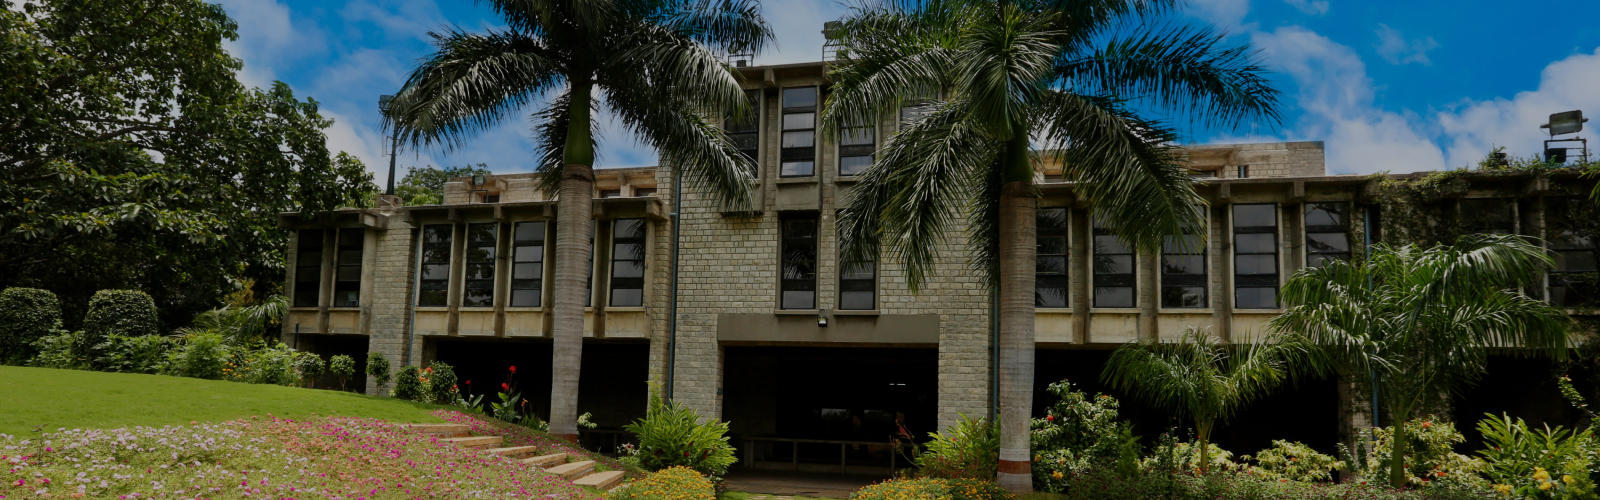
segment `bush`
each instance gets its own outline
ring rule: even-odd
[[[851,494],[850,500],[953,500],[945,480],[934,478],[917,478],[915,479],[898,479],[886,481],[864,487]]]
[[[423,379],[421,370],[414,366],[406,366],[395,375],[395,386],[391,395],[395,398],[426,403],[428,396],[428,389]]]
[[[920,470],[919,475],[925,477],[952,479],[962,478],[987,479],[995,477],[998,469],[999,425],[986,419],[972,419],[963,414],[958,422],[941,433],[931,433],[932,440],[926,444],[926,449],[918,454],[915,461]]]
[[[168,368],[171,374],[195,378],[218,380],[230,375],[233,370],[227,366],[233,355],[223,335],[213,332],[191,336],[180,348],[174,350]]]
[[[271,346],[252,350],[242,350],[235,353],[236,364],[234,375],[235,380],[248,383],[288,386],[297,386],[300,379],[296,364],[298,352],[280,342]]]
[[[60,301],[52,292],[40,289],[12,287],[0,291],[0,364],[20,365],[29,361],[39,352],[35,344],[41,338],[57,333],[61,326],[61,310]]]
[[[372,377],[376,385],[379,394],[384,394],[384,387],[391,381],[391,368],[388,359],[380,353],[374,351],[369,353],[366,365],[366,374]]]
[[[1141,467],[1147,469],[1163,469],[1158,463],[1172,464],[1179,471],[1198,473],[1200,468],[1200,453],[1191,442],[1179,442],[1166,446],[1159,446],[1152,452],[1152,456],[1144,459],[1141,463]],[[1240,464],[1233,460],[1233,453],[1221,448],[1214,443],[1208,443],[1207,448],[1210,465],[1209,470],[1213,472],[1235,472],[1241,468]]]
[[[81,331],[70,332],[58,331],[56,333],[39,338],[34,341],[34,348],[37,354],[29,360],[28,365],[38,367],[64,369],[83,369],[88,367],[90,360],[86,343],[87,336]]]
[[[319,355],[309,352],[301,352],[296,355],[295,365],[301,379],[305,381],[306,386],[310,388],[314,388],[317,381],[323,374],[325,370],[325,364],[323,360]]]
[[[1006,490],[992,480],[966,479],[946,480],[947,489],[953,500],[1009,500],[1014,497]]]
[[[429,366],[428,384],[431,401],[436,404],[452,404],[456,401],[458,389],[457,387],[458,379],[453,370],[452,366],[443,362],[435,361]]]
[[[1057,397],[1057,402],[1047,409],[1047,417],[1032,420],[1030,438],[1036,461],[1032,469],[1035,488],[1056,493],[1065,488],[1064,478],[1097,467],[1112,468],[1128,475],[1137,472],[1140,451],[1130,423],[1119,419],[1119,402],[1109,395],[1099,394],[1092,398],[1082,391],[1072,390],[1070,382],[1063,381],[1050,384],[1047,390]]]
[[[159,334],[159,324],[154,303],[150,296],[139,290],[99,290],[90,300],[83,324],[83,331],[91,337],[91,345],[97,345],[113,335],[134,336]]]
[[[1411,439],[1410,455],[1406,459],[1405,477],[1407,484],[1422,486],[1448,485],[1482,489],[1490,486],[1480,474],[1487,469],[1487,464],[1482,460],[1455,453],[1452,445],[1465,441],[1464,436],[1456,430],[1452,423],[1438,421],[1436,416],[1431,415],[1425,418],[1413,420],[1405,424],[1407,433]],[[1376,437],[1371,454],[1363,474],[1369,482],[1387,482],[1393,437],[1393,426],[1373,430]]]
[[[707,476],[717,483],[737,459],[726,435],[728,424],[711,418],[701,424],[701,417],[692,409],[676,401],[666,402],[655,389],[645,417],[623,428],[638,437],[639,447],[628,449],[628,456],[623,458],[623,462],[652,472],[678,466],[687,467]]]
[[[329,373],[338,378],[340,390],[345,390],[349,379],[355,374],[355,364],[353,360],[349,355],[334,355],[329,359],[328,368]]]
[[[632,483],[627,487],[611,497],[611,500],[713,500],[717,497],[712,482],[699,473],[687,467],[677,466],[660,470]]]
[[[1393,490],[1381,485],[1356,483],[1314,483],[1283,480],[1268,480],[1240,474],[1214,474],[1195,476],[1184,473],[1173,474],[1155,471],[1147,471],[1134,478],[1124,477],[1112,471],[1093,471],[1072,478],[1062,500],[1144,500],[1149,499],[1182,500],[1485,500],[1505,498],[1486,491],[1447,487],[1403,490]]]
[[[1595,485],[1591,478],[1591,457],[1596,454],[1597,443],[1591,428],[1575,433],[1560,426],[1551,429],[1547,424],[1542,430],[1531,430],[1522,419],[1512,420],[1507,414],[1497,417],[1486,413],[1487,418],[1480,421],[1477,426],[1484,439],[1486,448],[1478,452],[1486,462],[1485,474],[1497,490],[1523,498],[1600,498],[1595,495]]]
[[[1254,461],[1255,465],[1246,467],[1245,473],[1270,480],[1283,479],[1306,482],[1331,481],[1333,470],[1343,470],[1347,465],[1328,455],[1320,454],[1310,447],[1302,443],[1283,440],[1273,440],[1273,447],[1262,450],[1253,457],[1249,455],[1241,457],[1242,461]]]
[[[154,374],[165,373],[173,341],[166,337],[157,335],[126,336],[122,335],[113,335],[93,348],[97,355],[95,364],[100,370],[109,372]]]

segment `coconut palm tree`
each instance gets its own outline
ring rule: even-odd
[[[1271,87],[1247,46],[1225,46],[1210,28],[1140,25],[1139,21],[1157,19],[1174,7],[1176,0],[886,0],[863,8],[840,22],[838,62],[830,69],[834,84],[824,109],[824,132],[836,132],[912,105],[925,106],[889,140],[849,194],[839,220],[846,264],[878,259],[881,248],[903,259],[909,287],[916,291],[932,268],[946,228],[964,213],[970,218],[973,264],[999,296],[1001,442],[1000,482],[1012,491],[1031,491],[1028,432],[1033,382],[1033,325],[1036,220],[1036,148],[1061,162],[1079,197],[1094,205],[1103,219],[1130,242],[1148,250],[1157,250],[1163,236],[1200,224],[1200,201],[1173,145],[1176,134],[1147,113],[1162,112],[1225,128],[1253,119],[1275,124],[1278,92]]]
[[[485,0],[504,20],[508,28],[475,34],[453,29],[431,34],[436,51],[421,62],[392,101],[386,118],[405,142],[424,147],[459,148],[475,135],[533,103],[535,163],[546,192],[557,195],[555,289],[552,307],[554,344],[550,428],[553,435],[576,439],[576,407],[584,309],[584,294],[590,250],[596,120],[592,112],[603,104],[632,132],[655,149],[689,185],[710,192],[726,209],[746,208],[754,167],[716,126],[724,113],[739,117],[750,110],[736,71],[717,54],[759,51],[772,37],[755,0]]]
[[[1270,335],[1258,342],[1248,341],[1231,344],[1207,332],[1189,327],[1174,344],[1154,339],[1136,341],[1122,347],[1113,353],[1102,373],[1102,381],[1152,406],[1165,409],[1179,417],[1192,419],[1195,424],[1200,473],[1210,472],[1209,446],[1211,434],[1217,424],[1224,424],[1247,404],[1268,394],[1283,384],[1305,374],[1321,376],[1327,371],[1315,347],[1303,337],[1288,335]]]
[[[1333,261],[1297,272],[1287,283],[1281,296],[1288,309],[1269,324],[1277,331],[1300,333],[1323,347],[1327,355],[1347,373],[1372,373],[1382,406],[1395,426],[1390,474],[1391,487],[1404,487],[1404,460],[1411,445],[1402,425],[1422,409],[1468,386],[1484,374],[1487,348],[1514,347],[1555,355],[1564,355],[1571,323],[1563,311],[1521,293],[1515,287],[1532,283],[1553,261],[1540,246],[1516,235],[1465,235],[1452,245],[1431,247],[1375,245],[1363,262]]]

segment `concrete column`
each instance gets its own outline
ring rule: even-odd
[[[1230,205],[1223,203],[1211,207],[1209,255],[1211,276],[1210,283],[1210,298],[1213,311],[1213,333],[1225,340],[1231,340],[1231,328],[1234,297],[1232,291],[1233,274],[1231,214]]]

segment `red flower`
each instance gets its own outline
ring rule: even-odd
[[[1053,415],[1047,415],[1044,419],[1053,423],[1054,417]]]
[[[684,454],[686,457],[690,455],[691,454],[687,451],[685,451]]]
[[[501,388],[503,392],[509,392],[509,385],[506,383],[501,383]]]
[[[464,382],[465,384],[470,386],[472,382],[471,381],[470,379],[469,379]]]
[[[514,375],[516,372],[516,368],[514,365],[509,368],[510,373]]]

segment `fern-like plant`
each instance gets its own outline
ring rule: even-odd
[[[947,428],[943,433],[935,432],[930,434],[931,440],[915,460],[920,470],[918,475],[946,479],[990,479],[996,476],[998,469],[1000,438],[1000,427],[997,422],[984,418],[973,419],[962,414],[959,421]]]
[[[657,471],[676,466],[689,467],[718,481],[736,461],[735,449],[729,444],[726,436],[729,426],[727,422],[713,419],[702,422],[698,413],[680,402],[664,400],[656,385],[652,384],[652,393],[647,416],[623,428],[638,437],[640,446],[629,450],[623,462],[651,471]]]

